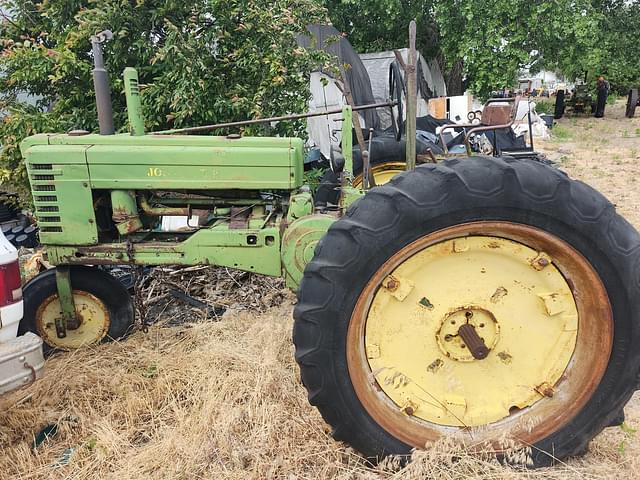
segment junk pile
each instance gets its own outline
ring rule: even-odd
[[[18,196],[12,193],[0,191],[0,229],[6,238],[17,248],[35,248],[38,244],[38,230],[32,219],[22,213],[18,207]]]
[[[529,135],[529,126],[528,115],[531,123],[531,132],[534,137],[545,139],[550,138],[549,129],[552,128],[553,122],[553,116],[545,114],[538,114],[536,110],[536,103],[532,101],[521,101],[518,106],[518,110],[516,115],[516,119],[512,128],[517,135]]]
[[[261,313],[286,301],[293,301],[293,295],[285,287],[283,279],[268,277],[222,267],[201,266],[188,267],[168,266],[141,269],[125,266],[113,267],[108,270],[125,285],[135,297],[138,316],[146,326],[163,321],[166,326],[206,320],[218,320],[227,312],[247,311],[254,313]]]

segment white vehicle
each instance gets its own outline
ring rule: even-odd
[[[20,271],[17,252],[15,248],[4,236],[0,230],[0,395],[31,383],[41,376],[44,364],[42,341],[38,336],[30,332],[18,337],[18,327],[23,315],[23,306]]]

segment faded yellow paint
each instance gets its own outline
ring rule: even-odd
[[[403,412],[436,424],[456,426],[479,426],[498,421],[549,396],[571,360],[576,343],[578,324],[578,312],[570,287],[550,257],[515,241],[490,236],[470,236],[444,241],[428,247],[408,258],[386,277],[374,295],[366,322],[365,347],[370,368],[380,388]],[[470,323],[490,350],[489,355],[481,360],[474,359],[457,333],[459,325]],[[541,257],[549,263],[540,269],[531,267]],[[388,289],[389,278],[400,282],[396,289]],[[409,291],[398,292],[403,284],[412,286]]]
[[[401,162],[387,162],[374,165],[371,168],[371,172],[375,180],[375,185],[382,185],[387,183],[396,175],[405,171],[405,163]],[[362,188],[362,174],[356,175],[353,180],[353,184],[354,188]]]
[[[108,310],[102,301],[90,293],[79,290],[74,290],[73,295],[77,318],[81,321],[78,327],[73,329],[67,327],[65,338],[58,338],[56,333],[55,320],[63,315],[57,294],[46,299],[38,308],[36,315],[36,326],[38,333],[48,345],[63,350],[73,350],[86,345],[92,345],[101,341],[106,335],[110,326],[110,318]]]

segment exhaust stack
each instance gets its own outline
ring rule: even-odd
[[[93,76],[100,135],[112,135],[115,133],[109,83],[108,73],[105,69],[102,48],[102,44],[110,39],[114,36],[110,30],[106,30],[90,37],[94,60],[94,68],[92,72]]]

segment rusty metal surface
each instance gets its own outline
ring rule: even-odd
[[[490,350],[485,344],[484,340],[478,335],[474,326],[469,324],[464,324],[458,329],[458,333],[475,359],[483,359],[487,357]]]
[[[191,206],[183,207],[153,207],[145,196],[141,196],[139,200],[139,204],[141,209],[147,214],[153,216],[184,216],[191,217]],[[185,199],[185,202],[188,203],[188,199]]]
[[[485,106],[482,114],[481,121],[482,125],[490,126],[506,124],[510,122],[512,114],[512,106],[507,104],[503,105],[493,103]]]
[[[59,298],[55,293],[43,301],[37,309],[35,317],[37,333],[47,344],[58,349],[65,350],[74,349],[82,345],[89,345],[97,343],[107,335],[111,322],[109,311],[105,304],[91,293],[82,290],[74,289],[73,294],[75,306],[75,317],[77,321],[73,328],[67,324],[66,336],[60,338],[55,332],[55,325],[60,317],[56,314],[59,307]]]
[[[231,207],[230,221],[229,228],[232,229],[247,229],[249,226],[249,218],[251,213],[251,209],[246,207]]]
[[[218,129],[259,124],[264,124],[282,121],[290,121],[334,114],[342,112],[342,108],[338,108],[319,112],[312,112],[301,114],[295,114],[276,117],[271,117],[267,118],[225,123],[200,126],[154,132],[150,132],[151,135],[168,135],[201,132]],[[396,102],[382,102],[377,103],[352,107],[354,111],[358,111],[383,107],[388,107],[396,105]]]

